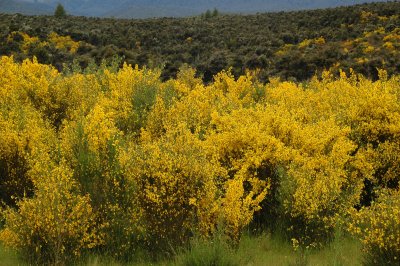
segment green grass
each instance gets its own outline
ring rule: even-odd
[[[356,241],[349,239],[340,239],[335,241],[328,247],[318,252],[311,255],[309,261],[309,265],[339,266],[356,265],[362,265],[362,255],[360,243]]]
[[[223,242],[217,239],[212,241],[206,241],[194,240],[190,248],[184,249],[178,252],[177,256],[171,259],[157,262],[152,262],[150,257],[143,257],[136,262],[128,263],[124,263],[118,262],[110,258],[99,256],[90,256],[77,265],[87,266],[128,266],[132,265],[143,266],[147,265],[162,266],[184,266],[188,265],[193,266],[232,266],[236,265],[245,266],[264,266],[268,265],[277,266],[299,266],[303,265],[318,266],[344,266],[361,265],[362,255],[359,243],[351,239],[344,237],[339,237],[327,247],[321,250],[309,251],[304,252],[298,251],[294,251],[291,245],[280,238],[264,234],[259,236],[243,236],[241,241],[236,249],[232,249]],[[0,266],[12,266],[25,265],[15,252],[0,246]]]
[[[277,237],[273,237],[270,235],[260,235],[262,236],[254,237],[244,236],[237,251],[240,257],[248,258],[246,265],[292,265],[296,262],[297,256],[290,244]]]
[[[26,263],[25,263],[21,260],[16,252],[6,248],[1,245],[0,246],[0,265],[3,266],[13,266],[26,265]]]
[[[322,266],[361,265],[361,258],[362,256],[360,244],[356,241],[345,237],[339,237],[327,247],[321,250],[309,251],[294,251],[291,245],[280,238],[265,234],[256,237],[252,236],[244,236],[241,241],[238,248],[234,251],[227,249],[227,247],[217,241],[212,244],[197,243],[190,249],[179,255],[171,265],[234,265],[263,266],[267,265],[280,266],[303,265]],[[216,254],[221,254],[218,259],[215,258]],[[215,263],[219,258],[220,264]]]

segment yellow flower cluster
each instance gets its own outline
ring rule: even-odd
[[[11,32],[7,37],[7,43],[11,43],[14,42],[15,39],[18,39],[18,37],[22,38],[21,49],[21,50],[24,54],[28,54],[29,50],[31,46],[36,45],[43,47],[47,45],[47,43],[45,42],[41,43],[38,37],[32,37],[27,34],[23,32],[19,32],[13,31],[15,32]]]
[[[275,53],[279,56],[282,56],[288,53],[289,51],[294,49],[302,51],[306,49],[307,48],[315,46],[324,46],[326,43],[325,38],[321,36],[322,37],[320,37],[313,39],[305,39],[299,43],[295,45],[291,44],[286,44],[279,50]]]
[[[60,50],[64,50],[69,52],[72,54],[76,53],[80,45],[80,42],[76,42],[69,36],[59,36],[57,33],[53,32],[48,35],[48,41],[52,44],[58,49]]]
[[[31,55],[32,50],[40,48],[53,47],[58,50],[70,53],[71,54],[75,54],[80,46],[81,46],[81,42],[77,42],[73,40],[70,36],[61,36],[54,32],[51,32],[47,37],[47,39],[42,40],[37,37],[32,37],[24,32],[15,31],[10,33],[7,37],[7,44],[11,44],[15,42],[19,43],[19,48],[22,53],[26,55]]]

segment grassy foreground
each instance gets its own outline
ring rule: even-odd
[[[362,259],[362,255],[359,243],[349,238],[339,238],[329,246],[321,250],[315,251],[294,251],[291,245],[277,237],[273,237],[269,235],[263,235],[259,236],[244,236],[241,241],[238,248],[234,251],[227,247],[223,242],[218,240],[205,242],[199,241],[193,241],[190,249],[178,251],[176,255],[172,258],[155,262],[149,257],[143,256],[134,262],[128,263],[121,263],[105,257],[90,255],[76,265],[100,266],[107,265],[113,266],[126,265],[168,265],[172,266],[177,265],[189,265],[193,266],[200,265],[250,265],[255,266],[260,265],[272,265],[276,266],[297,265],[320,265],[326,266],[333,265],[337,266],[342,265],[361,265]],[[20,259],[16,253],[0,246],[0,265],[4,266],[27,265]]]
[[[0,265],[3,266],[8,266],[25,265],[23,261],[19,258],[16,252],[6,248],[1,245],[0,246]]]

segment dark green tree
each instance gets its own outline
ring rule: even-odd
[[[65,17],[67,15],[65,10],[63,6],[59,3],[56,8],[54,14],[55,17]]]
[[[212,17],[212,12],[209,10],[207,10],[204,15],[205,19],[208,19]]]
[[[212,16],[215,17],[217,17],[219,14],[219,12],[215,7],[212,13]]]

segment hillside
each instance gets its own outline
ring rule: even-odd
[[[284,79],[306,80],[325,69],[351,69],[370,77],[377,78],[377,68],[386,68],[390,74],[399,72],[400,26],[400,2],[395,2],[367,4],[329,9],[258,14],[254,15],[230,15],[204,16],[176,19],[171,18],[138,20],[104,19],[80,17],[68,17],[60,20],[50,16],[33,17],[17,15],[0,15],[0,54],[13,55],[18,60],[36,56],[40,62],[53,64],[60,69],[74,61],[85,67],[92,61],[98,64],[104,59],[110,60],[116,56],[123,57],[126,62],[135,65],[161,68],[163,79],[173,78],[184,63],[197,69],[199,75],[208,83],[221,70],[231,68],[232,73],[237,76],[244,73],[248,69],[252,70],[259,69],[260,79],[266,81],[271,77],[278,76]],[[63,41],[77,46],[73,53],[64,47]],[[60,36],[51,40],[49,36],[54,33]]]
[[[62,3],[69,14],[74,15],[126,18],[172,17],[181,17],[199,15],[207,10],[216,8],[224,13],[240,13],[244,14],[270,11],[283,11],[309,9],[343,6],[372,2],[371,0],[286,0],[279,1],[271,0],[189,0],[115,0],[111,1],[107,0],[84,0],[86,1],[75,0],[2,0],[8,4],[0,5],[0,12],[11,13],[34,14],[49,14],[49,8],[54,9],[58,3]],[[376,2],[381,0],[375,0]]]

